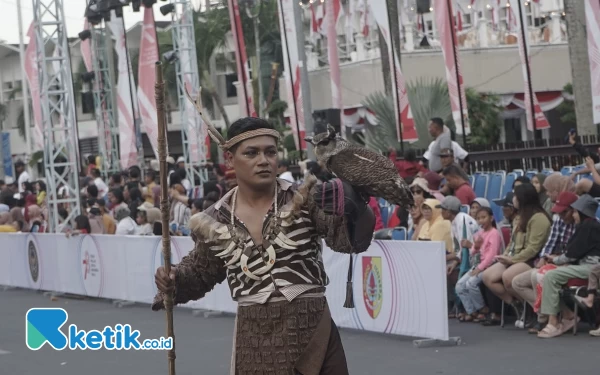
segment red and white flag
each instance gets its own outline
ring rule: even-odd
[[[144,13],[140,45],[138,67],[138,79],[139,85],[137,94],[141,120],[142,125],[145,130],[155,155],[158,160],[158,128],[157,109],[155,99],[155,64],[159,59],[158,43],[156,35],[154,13],[152,6],[144,8]]]
[[[387,5],[385,1],[373,1],[368,3],[369,9],[374,17],[377,24],[385,39],[390,59],[390,67],[396,71],[391,74],[396,77],[392,81],[394,100],[394,106],[396,110],[397,132],[398,140],[402,140],[406,142],[413,142],[418,141],[418,136],[409,103],[404,77],[400,67],[399,60],[395,55],[396,54],[392,47],[392,43],[388,17]]]
[[[522,1],[516,0],[509,0],[510,7],[507,9],[510,16],[511,29],[517,33],[519,52],[521,58],[524,83],[524,94],[526,109],[527,127],[529,131],[539,130],[543,129],[550,128],[550,125],[541,109],[535,92],[530,92],[530,87],[529,83],[531,79],[528,73],[526,63],[531,66],[529,53],[525,50],[530,51],[527,29],[525,32],[525,40],[522,39],[521,24],[527,25],[526,20],[520,19],[520,15],[526,16]],[[531,105],[531,94],[533,94],[533,109]],[[535,125],[533,121],[533,112],[535,115]],[[521,6],[521,11],[518,10]]]
[[[585,0],[585,7],[586,20],[588,53],[590,66],[592,98],[593,102],[593,120],[595,124],[600,123],[600,2],[597,0]]]
[[[244,117],[258,117],[253,102],[253,95],[252,82],[249,73],[249,62],[247,56],[239,9],[238,0],[228,0],[228,6],[230,18],[231,29],[235,46],[234,47],[236,59],[238,78],[242,92],[237,95],[246,105],[240,105],[241,110],[241,115]],[[260,71],[260,66],[256,69]]]
[[[305,116],[303,108],[303,101],[300,83],[300,75],[301,61],[299,61],[297,41],[293,7],[296,0],[281,0],[277,2],[278,6],[282,45],[282,51],[288,51],[289,55],[289,59],[284,57],[284,74],[286,83],[288,103],[288,110],[296,146],[299,145],[301,151],[306,149],[305,134]]]
[[[341,6],[340,0],[329,0],[325,3],[326,7],[326,16],[328,20],[327,25],[327,40],[328,56],[330,71],[331,88],[332,96],[332,108],[340,109],[340,115],[341,135],[344,139],[346,135],[345,128],[343,121],[341,86],[341,78],[338,53],[336,23],[334,20],[337,20],[340,14]]]
[[[135,120],[136,114],[134,106],[137,101],[134,88],[133,76],[130,69],[131,65],[126,48],[125,32],[122,19],[117,17],[113,11],[111,11],[111,20],[107,23],[115,40],[114,47],[118,58],[117,77],[118,75],[117,90],[117,101],[119,132],[120,160],[122,169],[126,169],[137,164],[137,150]]]
[[[471,134],[468,119],[468,113],[463,78],[460,68],[460,63],[458,54],[457,35],[454,25],[454,17],[449,16],[454,14],[450,0],[440,0],[434,2],[434,13],[444,59],[446,76],[453,119],[455,123],[457,134],[463,134],[463,118],[464,124],[465,135]],[[461,117],[461,101],[462,103],[462,120]]]
[[[28,81],[34,120],[34,125],[31,132],[32,139],[31,142],[33,148],[32,152],[37,151],[44,150],[44,137],[43,126],[44,128],[42,113],[40,92],[39,75],[37,60],[37,43],[35,29],[32,21],[27,34],[30,39],[26,49],[24,58],[25,72]]]
[[[92,56],[91,45],[91,37],[81,42],[80,47],[83,60],[86,68],[88,72],[93,71]],[[88,19],[86,18],[84,22],[84,30],[90,30]]]

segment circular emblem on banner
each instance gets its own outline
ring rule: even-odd
[[[101,296],[103,281],[103,267],[100,253],[100,249],[96,241],[92,236],[84,235],[79,243],[79,262],[80,274],[86,295],[97,297]]]
[[[27,249],[30,279],[33,287],[39,288],[41,279],[41,274],[40,263],[38,255],[37,245],[33,239],[27,239]]]
[[[157,290],[154,277],[157,269],[160,267],[164,266],[164,259],[162,251],[162,239],[159,239],[154,249],[152,273],[152,283],[154,291],[157,292]],[[171,265],[178,264],[181,260],[181,252],[178,245],[177,240],[171,239]]]

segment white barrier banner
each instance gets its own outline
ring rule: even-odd
[[[333,319],[341,327],[392,334],[448,340],[448,332],[445,259],[445,252],[442,242],[374,241],[367,252],[354,256],[353,269],[353,287],[355,309],[344,308],[347,274],[350,257],[324,248],[323,255],[326,271],[330,278],[327,296]],[[68,238],[64,235],[44,234],[0,234],[0,256],[4,261],[0,262],[0,285],[146,303],[151,303],[156,292],[154,277],[155,270],[162,265],[161,237],[86,235]],[[228,285],[224,283],[218,285],[202,299],[186,303],[183,307],[235,313],[238,305],[231,299]],[[176,264],[194,247],[190,237],[173,237],[172,242],[172,263]]]

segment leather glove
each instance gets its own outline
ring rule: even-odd
[[[348,183],[340,179],[334,179],[314,187],[312,194],[313,199],[319,208],[323,210],[326,214],[339,216],[346,215],[351,220],[355,220],[364,213],[368,206],[368,201]]]

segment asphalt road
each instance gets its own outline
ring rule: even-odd
[[[541,340],[513,327],[483,327],[473,324],[463,324],[453,321],[450,326],[451,336],[461,336],[461,346],[447,347],[417,348],[413,346],[413,338],[389,336],[346,330],[340,330],[351,374],[416,374],[505,375],[509,374],[546,375],[588,375],[600,373],[600,339],[587,335],[588,326],[582,324],[579,336],[565,335],[557,339]],[[63,298],[53,301],[37,292],[22,290],[0,290],[0,375],[119,375],[123,374],[164,375],[168,374],[166,352],[154,351],[63,350],[58,352],[47,345],[37,351],[30,351],[25,344],[25,313],[31,307],[63,307],[69,314],[68,324],[75,323],[79,329],[102,329],[106,326],[128,323],[141,332],[142,338],[154,338],[165,336],[166,329],[164,312],[152,312],[147,304],[116,308],[107,300],[79,300]],[[176,344],[176,374],[228,375],[234,319],[230,316],[207,317],[194,316],[190,310],[176,309],[174,313]]]

